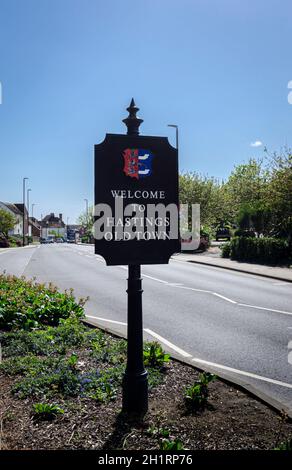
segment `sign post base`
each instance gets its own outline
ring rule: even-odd
[[[127,364],[123,382],[123,412],[130,413],[146,413],[148,409],[148,383],[147,372],[144,367],[143,356],[143,335],[142,312],[142,292],[141,265],[129,265],[128,287],[127,291],[128,297],[128,345]]]

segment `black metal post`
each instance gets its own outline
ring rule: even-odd
[[[148,385],[147,372],[144,367],[143,358],[143,332],[142,309],[142,292],[141,265],[129,265],[128,270],[128,287],[127,291],[128,297],[128,345],[127,364],[123,382],[123,412],[142,414],[148,410]]]

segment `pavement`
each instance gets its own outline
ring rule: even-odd
[[[292,292],[290,280],[252,274],[207,264],[206,256],[201,256],[199,262],[192,262],[192,256],[177,255],[166,265],[150,265],[142,267],[143,287],[144,338],[159,341],[172,356],[200,368],[213,372],[227,380],[240,385],[276,408],[283,409],[292,417],[292,362],[289,351],[292,347]],[[5,269],[8,273],[33,277],[42,282],[53,282],[61,289],[73,287],[77,297],[91,297],[86,305],[87,321],[121,336],[127,336],[126,289],[127,266],[107,267],[101,257],[94,255],[93,246],[54,244],[4,250],[0,250],[0,271]]]
[[[253,275],[257,275],[271,278],[288,282],[292,282],[292,269],[285,267],[278,267],[262,265],[257,264],[240,262],[232,260],[218,256],[209,256],[206,254],[193,254],[182,253],[175,255],[175,259],[189,262],[194,263],[226,269],[235,271],[248,273]]]

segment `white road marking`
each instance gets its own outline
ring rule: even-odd
[[[240,306],[257,309],[268,311],[272,312],[277,313],[288,315],[292,315],[292,312],[284,311],[270,308],[257,306],[245,304],[243,303],[238,303],[238,306]]]
[[[220,364],[197,358],[192,357],[192,355],[183,350],[169,341],[152,330],[145,327],[144,331],[164,344],[182,356],[186,358],[192,358],[191,360],[192,362],[209,366],[219,369],[224,370],[251,378],[287,388],[292,389],[292,384],[284,382],[278,380],[263,376],[250,372],[245,371]],[[126,326],[126,323],[94,316],[86,315],[86,317],[111,323]],[[292,328],[291,326],[287,328]]]
[[[202,293],[210,294],[235,305],[267,311],[281,314],[292,315],[292,312],[283,311],[270,308],[251,305],[238,302],[220,294],[216,292],[213,292],[209,290],[193,288],[194,287],[185,286],[180,283],[174,283],[159,279],[149,275],[142,273],[142,278],[147,278],[171,287],[182,289],[189,290]],[[118,266],[119,268],[127,270],[128,268],[125,266]]]
[[[151,276],[147,275],[143,273],[142,272],[142,277],[144,277],[155,281],[161,283],[165,284],[169,284],[169,282],[167,281],[162,280]]]
[[[192,362],[208,365],[213,367],[232,372],[259,380],[271,383],[275,385],[277,385],[292,389],[292,384],[287,383],[273,379],[255,374],[255,373],[248,372],[219,364],[204,360],[198,358],[194,358],[193,357]]]
[[[231,303],[236,304],[237,304],[237,302],[226,297],[222,295],[215,292],[211,293],[215,296],[216,296]]]
[[[96,319],[96,320],[105,321],[111,323],[118,324],[126,326],[128,324],[123,322],[111,320],[99,317],[94,316],[86,315],[87,318]]]
[[[173,344],[150,329],[147,328],[143,330],[146,332],[175,351],[179,353],[181,356],[186,357],[192,357],[191,355],[180,348]]]
[[[175,287],[187,290],[191,290],[192,291],[205,293],[212,294],[212,292],[208,290],[192,288],[192,287],[185,286],[181,285],[179,285],[175,286]]]
[[[278,282],[274,282],[273,285],[282,286],[286,286],[291,285],[291,283],[283,281],[284,282],[280,281]]]

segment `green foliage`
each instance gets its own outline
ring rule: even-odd
[[[160,450],[165,451],[173,451],[184,450],[184,448],[183,444],[180,440],[176,438],[177,439],[162,439],[160,442]]]
[[[222,185],[215,178],[201,175],[195,172],[188,172],[180,175],[179,180],[179,196],[181,204],[200,204],[200,216],[202,225],[210,227],[225,218],[223,199]]]
[[[202,226],[216,227],[219,223],[223,225],[227,223],[235,224],[245,235],[253,231],[266,237],[285,238],[292,247],[292,149],[286,148],[270,156],[266,150],[266,157],[259,160],[251,159],[245,163],[235,166],[227,181],[220,183],[213,177],[203,176],[196,173],[185,173],[180,176],[180,203],[195,204],[200,204]]]
[[[231,259],[250,262],[269,263],[267,264],[287,263],[289,259],[290,255],[288,242],[286,240],[263,237],[259,238],[241,237],[234,237],[230,243],[230,253]]]
[[[36,329],[31,331],[21,330],[10,332],[0,333],[0,339],[3,349],[3,357],[17,356],[23,356],[31,354],[42,355],[46,355],[65,354],[68,349],[74,347],[79,347],[85,344],[89,345],[99,334],[99,330],[88,330],[79,319],[73,315],[65,320],[61,319],[58,327],[43,327],[43,329]]]
[[[0,234],[2,233],[7,239],[8,237],[8,232],[13,229],[16,223],[16,219],[15,218],[11,213],[6,210],[0,208]]]
[[[86,396],[95,400],[99,402],[107,402],[115,399],[117,394],[117,386],[121,384],[122,378],[122,368],[113,368],[106,371],[95,371],[84,375],[81,380],[81,391],[82,396]]]
[[[274,448],[274,450],[287,451],[292,451],[292,439],[288,440],[284,441],[286,442],[281,442],[278,446]]]
[[[80,317],[84,316],[84,312],[83,307],[85,302],[82,298],[78,303],[74,298],[72,290],[61,293],[57,291],[57,288],[52,285],[46,286],[43,284],[38,284],[31,280],[27,280],[23,277],[19,278],[2,274],[0,276],[0,328],[9,330],[18,328],[29,329],[35,328],[41,325],[50,325],[54,326],[58,325],[61,319],[65,319],[74,314],[75,316]]]
[[[220,246],[221,252],[221,257],[225,258],[229,258],[230,256],[230,242],[227,242],[225,243]]]
[[[42,403],[37,403],[33,405],[34,418],[40,419],[43,420],[50,420],[57,416],[59,414],[63,414],[64,410],[60,407],[58,405]]]
[[[170,432],[168,429],[164,428],[156,427],[155,425],[151,425],[147,430],[147,434],[148,434],[154,437],[168,438],[170,436]]]
[[[149,367],[147,368],[148,376],[148,386],[149,390],[153,389],[154,388],[163,382],[164,375],[163,372],[162,368],[157,368]]]
[[[40,358],[35,356],[31,356],[17,357],[18,356],[7,359],[0,364],[0,371],[9,376],[20,375],[33,377],[37,377],[44,374],[51,369],[57,368],[60,361],[60,358]]]
[[[12,392],[17,398],[24,399],[32,396],[41,399],[55,397],[87,397],[102,403],[115,399],[123,377],[127,345],[126,341],[117,339],[99,330],[87,328],[79,318],[73,315],[66,319],[61,319],[57,327],[44,326],[40,329],[28,330],[17,330],[0,333],[4,361],[0,365],[0,373],[17,377],[12,386]],[[163,382],[162,364],[169,359],[160,348],[155,348],[156,353],[149,354],[156,367],[149,367],[148,374],[150,389]],[[79,351],[83,351],[85,358],[79,361]],[[90,368],[86,366],[90,360]]]
[[[117,386],[121,384],[122,376],[122,368],[112,368],[105,370],[93,370],[82,373],[77,366],[78,357],[73,353],[69,358],[63,357],[43,363],[41,359],[36,358],[36,363],[33,367],[29,365],[23,367],[21,372],[25,377],[13,385],[12,391],[17,397],[22,399],[31,396],[49,397],[58,396],[67,397],[86,396],[102,402],[114,399],[116,395]],[[10,367],[8,363],[6,370]],[[19,372],[21,365],[19,363]]]
[[[100,331],[96,338],[91,341],[90,346],[91,351],[91,355],[99,361],[114,364],[120,364],[126,362],[127,342],[124,340],[120,340],[106,335]]]
[[[148,342],[144,344],[144,348],[143,352],[144,362],[145,366],[155,367],[159,368],[163,367],[165,363],[169,362],[169,360],[170,356],[164,352],[160,344],[156,342]]]
[[[208,391],[208,386],[210,382],[216,379],[216,376],[212,374],[203,372],[199,376],[199,380],[185,390],[185,394],[184,396],[187,407],[191,409],[196,409],[203,408],[207,404],[209,392]]]
[[[225,198],[224,202],[227,208],[230,220],[234,221],[240,216],[240,212],[245,206],[253,207],[261,201],[263,201],[267,185],[267,172],[262,161],[260,160],[250,159],[247,163],[236,165],[224,186],[224,192]]]
[[[82,226],[85,232],[83,237],[82,238],[82,242],[85,243],[89,241],[92,235],[93,225],[94,223],[93,208],[91,205],[88,209],[88,214],[86,211],[82,212],[78,218],[77,222]]]

